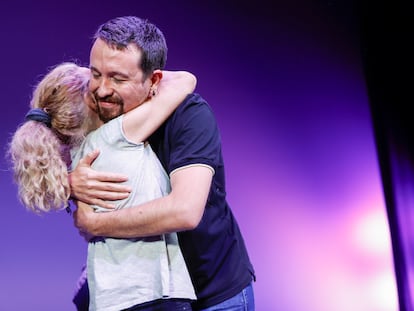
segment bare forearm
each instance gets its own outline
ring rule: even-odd
[[[171,198],[167,196],[162,198],[151,201],[139,206],[119,210],[105,213],[95,213],[89,222],[88,228],[91,233],[96,236],[102,236],[118,238],[125,238],[142,237],[193,229],[195,224],[186,217],[182,209],[174,205]]]
[[[194,229],[200,221],[204,212],[211,183],[212,177],[212,171],[208,168],[201,166],[183,169],[176,172],[171,176],[171,180],[172,192],[166,196],[134,207],[103,213],[95,213],[92,208],[85,204],[80,204],[74,214],[74,219],[75,225],[81,233],[87,233],[94,236],[100,236],[122,238],[142,237]]]

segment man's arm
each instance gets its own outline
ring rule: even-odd
[[[202,217],[210,189],[213,173],[210,168],[203,166],[190,166],[175,171],[171,176],[171,185],[172,189],[171,194],[135,207],[123,209],[111,212],[101,213],[94,213],[90,207],[81,204],[78,209],[73,214],[75,225],[81,233],[96,236],[101,236],[123,238],[141,237],[186,230],[194,229],[199,223]]]

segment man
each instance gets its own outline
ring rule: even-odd
[[[198,299],[193,305],[193,310],[254,310],[254,298],[252,285],[255,275],[239,227],[226,200],[224,166],[222,157],[220,135],[213,113],[204,99],[199,94],[190,94],[167,121],[148,139],[170,177],[172,190],[169,195],[135,207],[107,213],[96,213],[82,203],[74,214],[75,224],[83,235],[122,238],[145,237],[170,232],[178,232],[179,241]],[[127,16],[113,19],[100,26],[96,34],[90,57],[91,78],[90,89],[95,97],[98,109],[107,121],[125,112],[137,102],[144,102],[158,78],[153,72],[164,67],[167,54],[167,47],[161,31],[149,22],[133,16]],[[73,197],[85,203],[110,207],[110,201],[127,197],[130,189],[119,183],[126,179],[122,176],[112,173],[95,172],[89,166],[98,155],[96,152],[84,158],[70,176]]]

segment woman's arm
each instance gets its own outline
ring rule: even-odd
[[[151,98],[136,108],[125,114],[123,122],[123,129],[126,136],[130,141],[139,142],[145,141],[153,132],[158,129],[161,125],[172,113],[185,98],[190,93],[194,91],[196,84],[196,79],[194,75],[185,71],[157,71],[153,74],[157,76],[151,88],[155,90],[156,95],[150,95]]]

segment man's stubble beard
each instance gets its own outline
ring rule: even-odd
[[[97,107],[97,111],[99,118],[102,122],[106,123],[115,118],[119,116],[124,113],[123,106],[124,105],[117,105],[117,109],[112,109],[110,110],[106,109],[102,109],[98,103]]]

